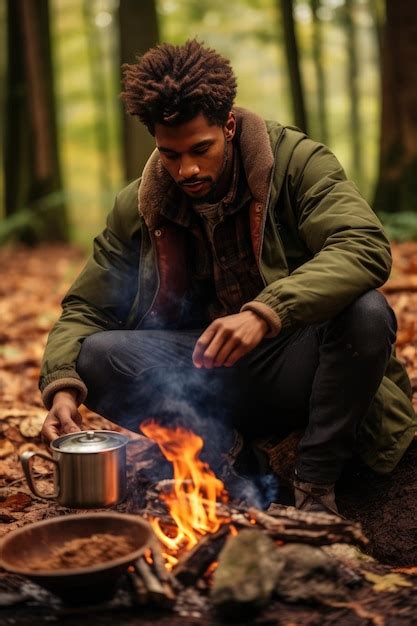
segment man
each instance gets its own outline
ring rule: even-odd
[[[43,361],[40,385],[48,412],[43,431],[47,440],[82,427],[77,407],[81,403],[135,431],[143,417],[179,411],[192,404],[196,418],[217,415],[219,425],[228,426],[213,449],[220,455],[230,444],[228,434],[235,425],[249,438],[263,433],[284,434],[303,427],[294,480],[296,506],[305,510],[337,511],[333,487],[346,461],[357,451],[374,470],[388,472],[395,466],[413,437],[416,424],[408,378],[393,354],[396,326],[394,314],[377,288],[387,280],[391,264],[389,244],[378,220],[327,147],[310,140],[300,130],[265,121],[249,111],[235,107],[236,81],[228,60],[194,40],[182,46],[162,45],[148,51],[136,64],[126,66],[123,98],[130,114],[138,116],[155,138],[156,148],[139,179],[120,192],[103,233],[96,238],[93,255],[63,301],[63,314],[51,332]]]

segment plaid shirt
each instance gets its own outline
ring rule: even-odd
[[[191,292],[188,297],[187,324],[193,319],[196,326],[212,321],[218,317],[239,312],[242,306],[255,298],[264,287],[262,279],[258,270],[252,246],[249,221],[249,209],[251,198],[237,148],[235,148],[232,184],[226,196],[215,205],[193,205],[190,199],[182,193],[167,204],[164,216],[187,229],[188,233],[188,262],[191,269]]]

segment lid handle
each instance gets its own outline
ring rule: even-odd
[[[87,438],[89,440],[93,440],[95,436],[95,432],[92,430],[90,430],[86,432]]]

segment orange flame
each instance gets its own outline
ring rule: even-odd
[[[227,501],[227,495],[222,481],[218,479],[208,465],[198,458],[203,446],[203,439],[192,432],[180,427],[168,428],[162,426],[153,420],[149,420],[141,425],[142,432],[148,437],[157,443],[165,457],[173,464],[173,489],[170,493],[161,495],[167,506],[171,516],[175,523],[176,529],[168,534],[163,530],[160,521],[156,518],[150,521],[155,533],[167,550],[166,558],[168,567],[173,565],[172,556],[183,550],[190,550],[204,534],[216,532],[226,520],[219,519],[216,512],[216,504],[218,500]]]

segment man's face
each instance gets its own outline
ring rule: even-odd
[[[211,198],[224,183],[229,170],[228,166],[232,152],[231,142],[235,132],[235,120],[233,114],[229,113],[229,118],[224,126],[210,125],[204,114],[200,113],[191,120],[180,125],[171,127],[157,123],[155,127],[155,133],[156,145],[160,153],[160,158],[163,165],[180,188],[196,202]]]

